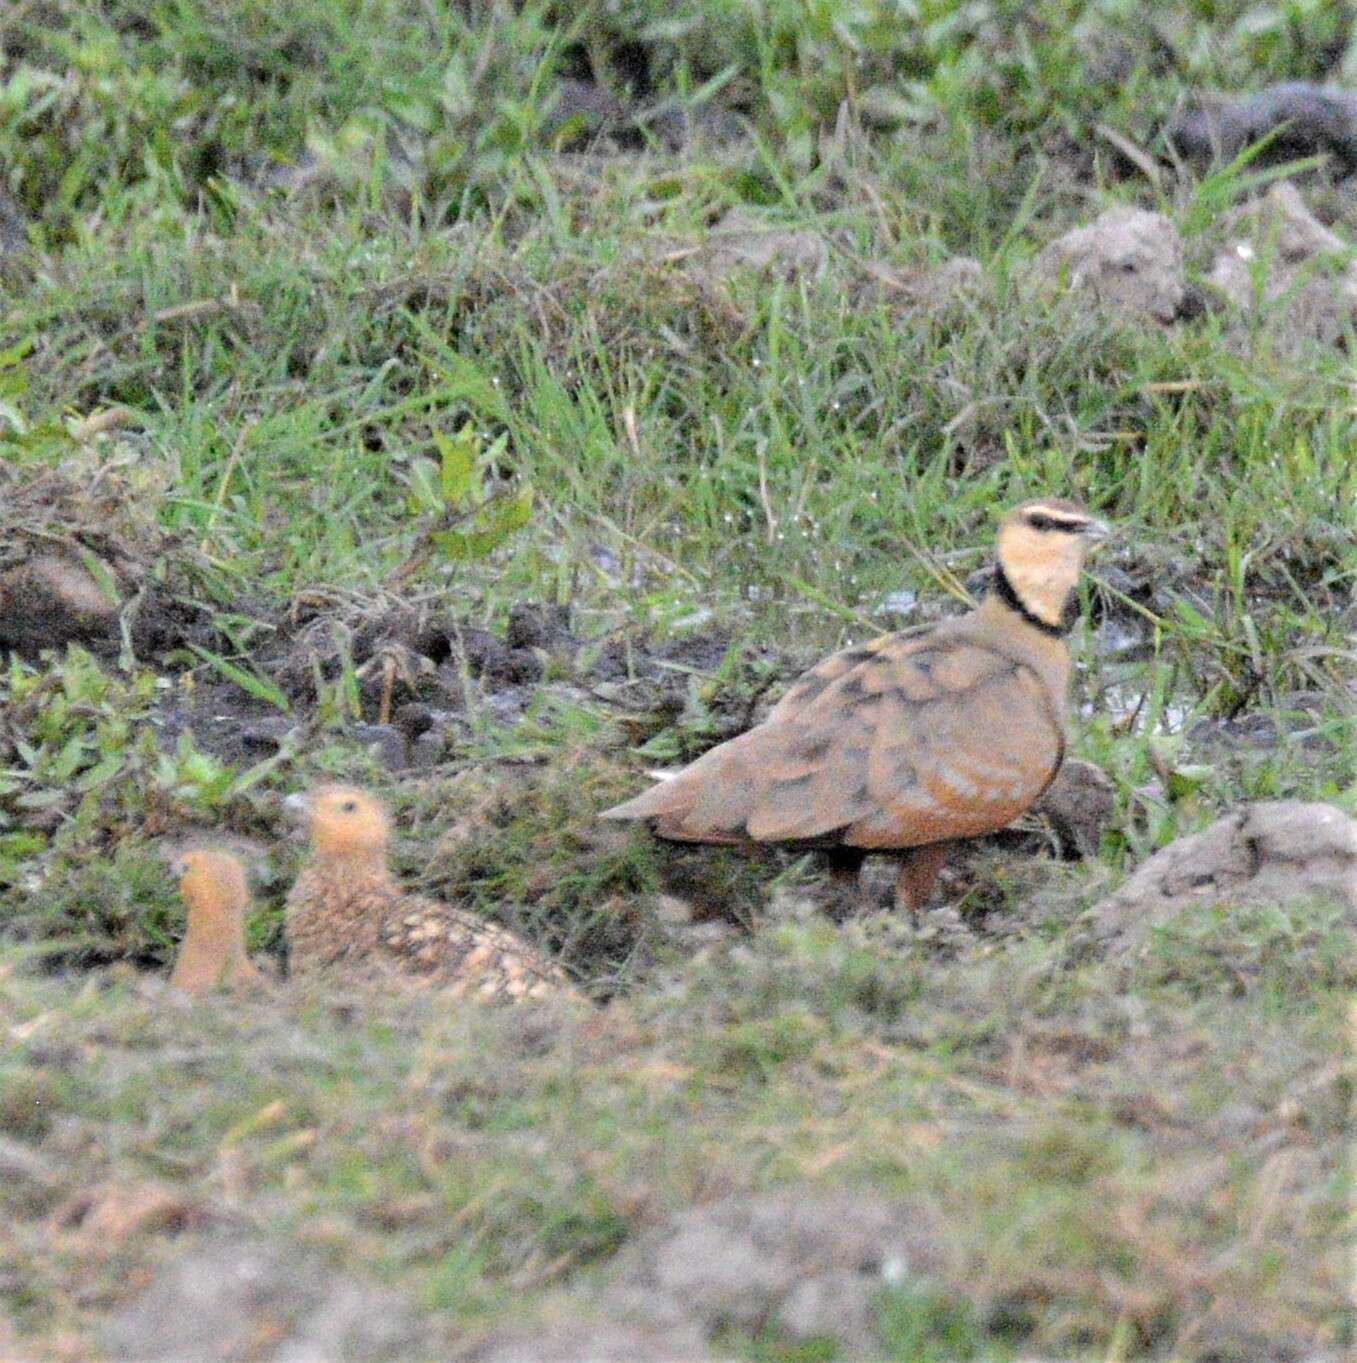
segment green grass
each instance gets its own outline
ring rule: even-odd
[[[547,4],[56,2],[0,15],[0,164],[30,247],[0,258],[0,459],[22,487],[57,472],[67,492],[0,515],[5,541],[107,531],[145,552],[116,590],[168,630],[11,662],[0,681],[0,930],[15,943],[0,976],[0,1137],[62,1152],[61,1187],[1,1186],[0,1302],[32,1349],[78,1354],[137,1274],[175,1248],[163,1231],[134,1232],[111,1265],[53,1230],[52,1211],[78,1185],[153,1180],[206,1207],[229,1169],[241,1218],[405,1291],[447,1332],[494,1327],[606,1272],[617,1249],[667,1214],[726,1193],[810,1185],[914,1197],[940,1212],[965,1266],[964,1285],[885,1293],[877,1310],[890,1357],[1246,1358],[1350,1343],[1342,1247],[1347,1199],[1344,1002],[1353,990],[1350,927],[1322,908],[1220,909],[1164,927],[1131,966],[1083,951],[1079,916],[1132,864],[1244,799],[1324,799],[1357,813],[1353,704],[1357,491],[1350,356],[1233,331],[1222,314],[1161,328],[1033,288],[1030,264],[1050,238],[1117,202],[1159,209],[1178,222],[1200,280],[1228,213],[1267,172],[1128,174],[1100,126],[1157,155],[1159,126],[1187,91],[1350,74],[1352,34],[1329,4],[1076,4]],[[793,858],[681,853],[593,819],[655,766],[685,760],[742,728],[797,670],[843,640],[936,617],[987,555],[996,514],[1032,494],[1078,495],[1116,525],[1117,542],[1092,564],[1085,614],[1139,633],[1129,654],[1076,631],[1073,748],[1112,777],[1117,810],[1096,858],[1068,867],[1012,849],[980,852],[961,906],[974,932],[913,942],[888,919],[833,923],[821,872]],[[261,847],[253,945],[281,952],[281,900],[298,855],[278,824],[277,795],[334,776],[374,783],[394,806],[406,879],[547,942],[608,1009],[599,1026],[387,1008],[353,1021],[318,999],[177,1011],[139,978],[169,960],[183,923],[157,844],[209,828]],[[700,252],[709,226],[730,211],[825,243],[820,269],[722,272]],[[435,767],[392,777],[353,731],[379,718],[388,656],[392,702],[434,704],[447,734]],[[963,253],[982,268],[972,296],[908,308],[871,287],[870,265],[914,271]],[[524,601],[570,607],[572,639],[484,665],[472,657]],[[620,132],[556,101],[561,78],[595,80],[640,119]],[[835,1345],[768,1334],[723,1341],[749,1359],[832,1359]],[[1353,240],[1357,213],[1325,170],[1304,191]],[[673,898],[737,929],[721,940],[673,923]],[[78,422],[120,404],[129,419],[89,443]],[[665,118],[725,122],[675,149]],[[241,726],[273,724],[278,746],[231,746]],[[435,625],[443,652],[395,651]]]

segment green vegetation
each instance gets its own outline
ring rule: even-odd
[[[1345,1006],[1355,980],[1350,925],[1326,907],[1231,908],[1168,925],[1133,962],[1101,960],[1082,945],[1080,917],[1128,867],[1242,799],[1323,799],[1356,813],[1357,423],[1349,347],[1296,347],[1269,325],[1241,332],[1221,309],[1165,326],[1033,285],[1033,260],[1050,239],[1119,202],[1160,210],[1177,222],[1199,282],[1232,208],[1276,172],[1249,160],[1202,175],[1170,166],[1159,130],[1187,90],[1351,77],[1357,48],[1344,7],[1315,3],[756,3],[152,0],[18,2],[0,14],[0,242],[0,437],[0,492],[0,547],[68,543],[123,615],[104,637],[12,657],[0,678],[0,1139],[53,1154],[60,1184],[0,1176],[0,1301],[26,1350],[83,1359],[100,1320],[178,1241],[153,1225],[97,1250],[60,1227],[75,1188],[157,1184],[405,1292],[445,1331],[486,1331],[595,1274],[664,1215],[728,1194],[807,1185],[918,1199],[954,1235],[966,1283],[888,1286],[875,1307],[892,1358],[1253,1358],[1350,1346]],[[849,920],[813,861],[667,848],[593,818],[644,778],[740,730],[797,670],[843,640],[936,618],[984,564],[997,511],[1034,494],[1077,495],[1115,525],[1119,541],[1093,564],[1076,651],[1073,748],[1113,779],[1116,813],[1090,859],[1060,863],[1042,833],[975,851],[949,888],[965,923],[914,937],[885,913]],[[265,847],[252,943],[281,956],[281,899],[298,854],[282,836],[277,795],[336,775],[377,785],[395,809],[404,877],[551,946],[607,1010],[590,1023],[375,1004],[363,1017],[321,1000],[171,1007],[140,974],[168,961],[183,924],[158,845],[205,828]],[[835,1342],[769,1330],[721,1340],[749,1359],[843,1358]],[[1353,190],[1321,166],[1303,192],[1340,235],[1357,241]],[[980,265],[971,291],[933,296],[890,287],[962,253]],[[730,263],[707,235],[718,222],[776,233],[772,263]],[[412,765],[393,774],[380,754],[393,728]]]

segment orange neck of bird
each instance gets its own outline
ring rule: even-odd
[[[190,989],[212,987],[247,961],[244,938],[243,906],[230,901],[214,887],[198,887],[191,895],[185,935],[171,979],[173,983]]]
[[[357,878],[370,879],[376,875],[385,875],[387,871],[386,850],[384,846],[374,846],[366,844],[355,844],[346,840],[317,840],[312,855],[315,861],[343,867]]]
[[[1002,544],[994,576],[993,593],[1002,603],[1036,628],[1048,633],[1064,633],[1066,626],[1065,616],[1067,605],[1076,587],[1081,567],[1081,555],[1078,549],[1056,553],[1048,552],[1015,537]]]

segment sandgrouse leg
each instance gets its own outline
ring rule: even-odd
[[[928,901],[937,876],[946,859],[949,844],[942,842],[906,849],[901,853],[895,888],[895,902],[897,909],[907,909],[913,921],[917,924],[919,913]]]
[[[861,874],[866,854],[862,849],[840,846],[827,849],[827,862],[831,880],[841,896],[859,910],[869,907],[865,885]]]

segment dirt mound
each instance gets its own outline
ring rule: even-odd
[[[233,1363],[249,1359],[269,1363],[294,1363],[395,1360],[421,1355],[422,1326],[409,1306],[393,1294],[368,1288],[297,1252],[295,1247],[255,1239],[227,1238],[208,1242],[168,1263],[143,1295],[113,1318],[104,1335],[110,1359],[132,1363]]]
[[[1357,822],[1329,804],[1285,801],[1248,804],[1197,834],[1179,839],[1150,858],[1117,892],[1100,902],[1093,911],[1096,937],[1118,952],[1138,949],[1151,929],[1195,905],[1283,903],[1308,898],[1332,899],[1347,907],[1357,923]]]
[[[105,654],[118,650],[126,637],[137,654],[160,652],[204,631],[199,609],[183,599],[187,570],[197,559],[197,551],[166,531],[155,517],[160,492],[152,477],[135,466],[67,464],[54,468],[0,462],[0,646],[33,658],[40,650],[78,643]]]
[[[835,1340],[839,1357],[877,1357],[876,1297],[884,1287],[945,1281],[956,1272],[943,1230],[932,1215],[917,1207],[849,1194],[790,1190],[778,1193],[738,1197],[681,1212],[622,1251],[607,1282],[594,1294],[577,1300],[573,1320],[562,1302],[570,1335],[587,1346],[579,1356],[611,1358],[614,1342],[646,1345],[636,1357],[650,1359],[704,1358],[693,1346],[728,1328],[756,1334],[768,1329],[791,1341]],[[481,1363],[505,1363],[531,1357],[565,1357],[550,1344],[561,1332],[559,1321],[535,1334],[519,1331],[490,1341],[472,1356]]]

